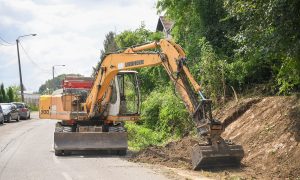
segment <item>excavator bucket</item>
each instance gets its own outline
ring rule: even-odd
[[[204,145],[196,144],[192,149],[192,168],[195,170],[212,168],[221,167],[230,167],[239,166],[241,161],[244,156],[244,152],[242,146],[238,145],[231,145],[227,144],[223,143],[225,144],[214,145],[216,146],[210,145]]]
[[[55,132],[54,135],[54,149],[57,151],[65,151],[88,150],[117,150],[121,151],[126,152],[128,146],[127,141],[127,133],[125,132]]]

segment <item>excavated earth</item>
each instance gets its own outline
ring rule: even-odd
[[[300,101],[299,97],[293,96],[277,96],[275,97],[253,98],[242,99],[237,102],[233,101],[228,103],[221,108],[214,111],[214,117],[222,121],[226,128],[222,136],[226,139],[230,139],[237,144],[241,144],[244,148],[245,154],[240,168],[215,169],[208,171],[201,171],[200,174],[220,179],[231,179],[234,177],[249,179],[300,179]],[[154,146],[144,149],[133,156],[131,160],[135,162],[158,164],[173,168],[191,169],[191,159],[190,152],[193,145],[200,141],[193,137],[185,137],[178,141],[169,143],[164,146]]]

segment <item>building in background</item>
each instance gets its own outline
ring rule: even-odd
[[[24,91],[24,102],[28,104],[28,105],[32,105],[37,106],[39,105],[39,100],[40,94],[35,93],[31,91]]]
[[[164,16],[160,16],[158,20],[157,26],[156,28],[156,32],[163,32],[164,36],[164,38],[170,39],[172,38],[171,35],[171,31],[174,24],[174,22],[170,20],[169,20]]]

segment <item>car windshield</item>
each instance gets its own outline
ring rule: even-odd
[[[5,109],[8,110],[10,109],[11,105],[5,104],[1,104],[2,109],[5,110]]]
[[[24,108],[24,105],[22,104],[14,104],[18,107],[16,108]]]

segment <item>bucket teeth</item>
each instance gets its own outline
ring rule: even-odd
[[[192,166],[194,170],[195,170],[220,167],[228,167],[239,166],[241,161],[244,156],[244,151],[241,145],[224,144],[223,143],[221,147],[217,147],[210,145],[202,145],[196,144],[192,149]]]

